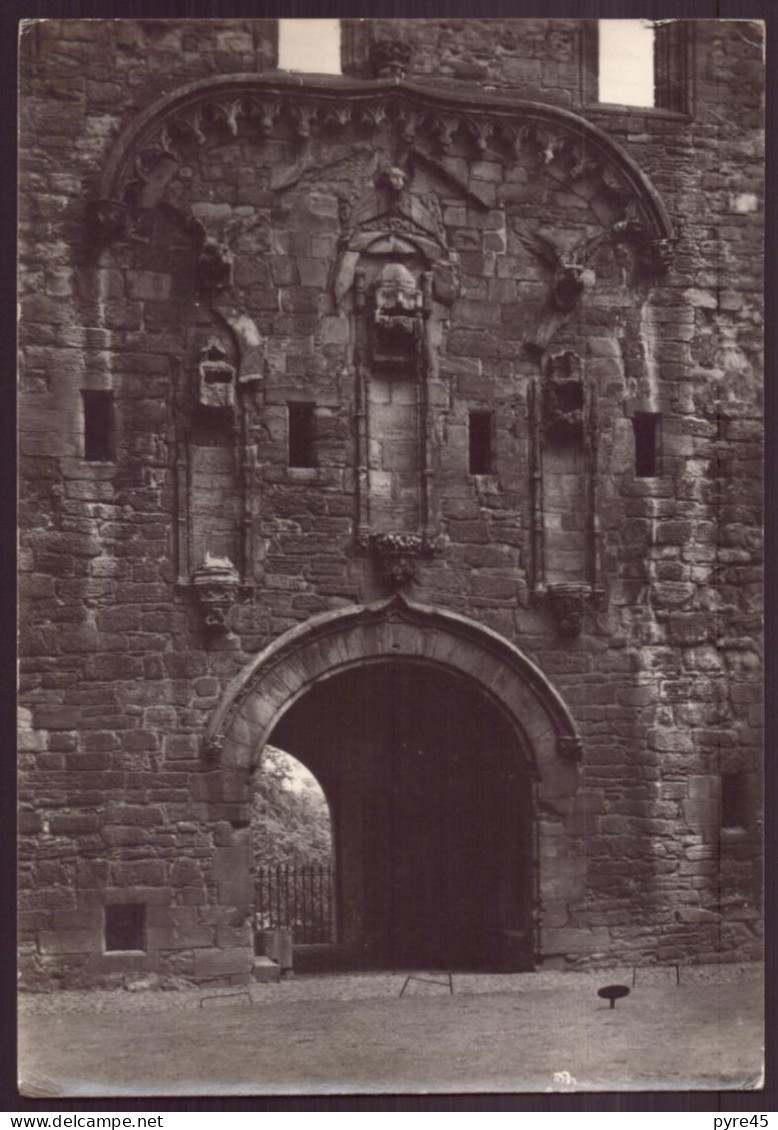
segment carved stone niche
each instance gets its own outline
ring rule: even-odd
[[[205,408],[234,410],[236,401],[235,387],[236,383],[236,369],[228,363],[226,351],[215,338],[211,338],[201,352],[198,368],[198,403]]]
[[[372,364],[379,369],[395,369],[406,366],[415,359],[419,342],[423,333],[424,297],[411,271],[402,263],[394,262],[385,265],[381,270],[374,285],[372,298],[373,312],[371,327]]]
[[[566,638],[574,638],[580,635],[583,625],[586,602],[591,595],[591,586],[584,582],[550,583],[547,590],[547,599],[559,636]]]
[[[584,417],[584,385],[581,358],[571,350],[547,356],[544,365],[544,430],[547,437],[562,442],[581,441],[583,437]]]
[[[194,573],[192,578],[195,594],[203,616],[204,627],[210,632],[225,632],[228,628],[228,617],[237,597],[240,581],[237,571],[228,557],[216,557],[207,552],[204,561]]]

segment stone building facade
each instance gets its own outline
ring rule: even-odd
[[[279,72],[274,21],[38,21],[21,35],[21,465],[20,964],[26,985],[118,984],[147,973],[199,982],[250,977],[253,959],[250,806],[253,775],[266,739],[294,754],[317,774],[330,802],[337,855],[337,949],[341,963],[505,968],[750,959],[760,955],[762,80],[761,27],[731,21],[666,24],[657,31],[655,108],[597,103],[597,25],[589,21],[344,21],[342,77]]]

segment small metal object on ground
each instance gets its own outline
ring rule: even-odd
[[[411,975],[407,976],[399,995],[399,997],[402,997],[410,981],[417,981],[446,986],[449,987],[450,995],[454,995],[453,980],[453,973],[447,972],[445,981],[434,978],[428,977]]]
[[[615,1000],[626,996],[631,992],[629,987],[622,985],[611,985],[600,988],[597,992],[599,997],[609,1000],[611,1009],[615,1008]]]
[[[242,990],[241,992],[225,994],[214,994],[200,998],[199,1006],[201,1009],[206,1001],[229,999],[239,997],[246,997],[250,1005],[252,1003],[252,999],[249,993]]]

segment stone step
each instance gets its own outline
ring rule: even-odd
[[[274,982],[280,980],[280,968],[271,958],[264,956],[256,956],[253,961],[253,977],[255,981],[263,983]]]

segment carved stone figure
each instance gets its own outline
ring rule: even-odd
[[[412,358],[416,343],[421,336],[422,326],[423,296],[413,276],[406,266],[397,262],[386,264],[381,270],[374,289],[373,340],[373,361],[378,367],[399,364]]]
[[[445,252],[445,234],[440,215],[433,200],[410,192],[408,173],[397,165],[381,171],[376,177],[373,185],[354,205],[348,219],[348,230],[342,242],[343,249],[335,283],[335,296],[339,306],[352,286],[361,254],[400,255],[422,254],[432,263],[440,262]]]
[[[370,68],[374,78],[403,78],[412,58],[412,50],[409,43],[395,39],[383,39],[375,42],[371,45],[369,56],[370,62]]]

